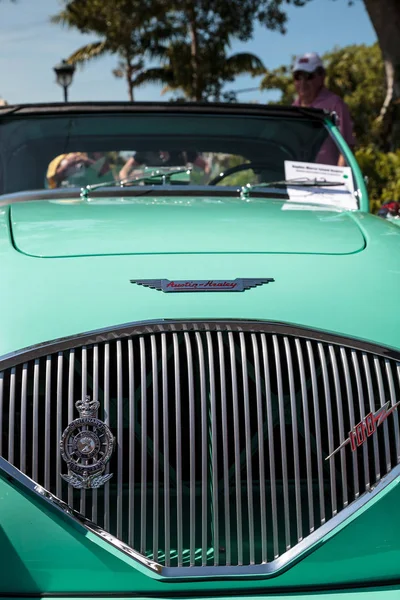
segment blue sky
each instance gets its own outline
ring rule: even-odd
[[[19,0],[15,3],[0,0],[0,46],[2,50],[0,57],[0,96],[10,103],[57,102],[63,99],[62,90],[55,82],[53,66],[85,43],[96,40],[95,36],[81,34],[49,23],[49,15],[55,14],[61,7],[61,0]],[[248,51],[257,54],[268,68],[273,68],[290,62],[293,55],[309,51],[315,51],[322,54],[335,48],[351,44],[371,44],[377,41],[362,0],[355,0],[354,5],[349,7],[347,0],[312,0],[303,8],[289,7],[287,34],[283,35],[257,27],[252,41],[245,44],[233,42],[231,52]],[[110,100],[128,100],[125,82],[112,76],[112,69],[117,65],[117,58],[111,56],[99,59],[81,69],[77,70],[69,92],[71,101]],[[137,100],[149,101],[166,100],[167,96],[161,96],[161,86],[149,85],[134,92]],[[257,101],[262,102],[274,99],[274,92],[257,92],[239,93],[238,100],[248,102]],[[257,86],[259,79],[242,76],[228,87],[235,90]]]

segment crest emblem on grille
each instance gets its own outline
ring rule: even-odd
[[[97,418],[97,413],[100,403],[95,400],[90,400],[90,396],[86,396],[84,400],[77,401],[75,405],[81,417],[76,419],[69,424],[63,433],[60,442],[60,449],[61,455],[68,467],[68,475],[61,474],[62,478],[75,488],[82,489],[95,489],[103,485],[111,478],[112,474],[103,474],[114,449],[114,437],[106,424]]]

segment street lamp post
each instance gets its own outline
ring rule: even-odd
[[[71,84],[75,70],[75,66],[73,64],[69,64],[66,60],[62,60],[62,62],[58,64],[53,68],[56,74],[56,80],[59,85],[63,87],[64,91],[64,101],[68,103],[68,88]]]

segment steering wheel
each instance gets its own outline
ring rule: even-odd
[[[242,163],[229,168],[219,174],[207,183],[210,185],[216,185],[225,178],[235,173],[251,169],[255,172],[267,169],[277,172],[279,171],[279,166],[270,162],[258,162],[252,161],[247,163]]]

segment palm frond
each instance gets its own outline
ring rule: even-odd
[[[90,43],[80,48],[68,57],[67,62],[73,64],[84,63],[95,58],[102,56],[107,52],[110,51],[106,41],[99,41]]]
[[[238,75],[244,73],[250,73],[254,75],[258,75],[264,72],[265,68],[263,63],[260,58],[255,55],[251,53],[238,53],[231,56],[227,59],[226,64],[228,71],[233,75]]]
[[[133,87],[139,87],[143,85],[151,83],[154,84],[163,84],[168,86],[173,84],[173,73],[170,69],[166,68],[150,68],[138,74],[132,81]]]

